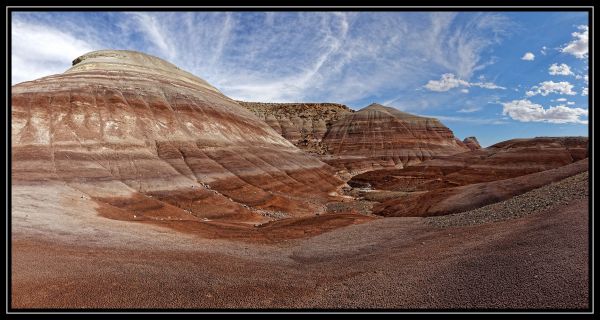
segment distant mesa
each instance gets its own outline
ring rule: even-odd
[[[269,103],[239,102],[244,106],[268,123],[273,128],[301,149],[318,154],[320,159],[336,168],[353,174],[373,170],[392,167],[399,168],[424,161],[433,157],[449,155],[471,150],[451,133],[453,132],[436,119],[418,116],[375,103],[355,112],[344,105],[328,103]]]
[[[476,150],[481,149],[481,147],[476,137],[472,136],[464,139],[463,142],[470,150]]]
[[[328,154],[328,147],[323,143],[323,139],[333,124],[334,123],[345,116],[354,112],[345,105],[333,103],[269,103],[236,101],[241,105],[256,114],[257,116],[285,138],[301,149],[307,152],[322,155]]]
[[[402,167],[414,164],[439,156],[450,155],[470,150],[454,137],[453,132],[436,119],[418,116],[378,104],[372,104],[354,113],[346,116],[332,125],[324,140],[330,151],[332,158],[323,160],[337,167],[342,167],[351,172],[362,172],[370,170],[393,167]]]

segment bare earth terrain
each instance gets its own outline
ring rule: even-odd
[[[471,308],[575,309],[588,307],[588,197],[583,193],[579,199],[564,198],[549,208],[517,219],[459,227],[438,227],[421,218],[383,218],[338,229],[312,237],[266,244],[250,240],[243,241],[211,240],[162,228],[142,230],[128,221],[121,232],[106,242],[100,229],[90,233],[80,230],[61,237],[35,235],[19,232],[13,235],[13,307],[44,308],[377,308],[413,309],[428,308],[458,309]],[[579,179],[578,184],[587,184],[587,179]]]
[[[81,55],[66,72],[12,86],[11,249],[11,306],[16,309],[56,308],[325,309],[545,309],[580,310],[590,308],[588,258],[589,143],[587,137],[541,137],[508,140],[482,149],[474,136],[461,141],[437,119],[414,115],[374,103],[356,112],[336,103],[239,103],[227,97],[205,81],[161,59],[138,52],[105,50]]]

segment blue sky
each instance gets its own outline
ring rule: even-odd
[[[516,137],[588,135],[588,15],[583,12],[215,12],[61,12],[31,13],[12,13],[12,84],[66,71],[76,57],[90,51],[102,49],[124,49],[141,51],[163,58],[204,79],[234,99],[273,102],[332,102],[343,103],[356,110],[375,102],[416,114],[437,117],[459,137],[476,136],[484,146]]]

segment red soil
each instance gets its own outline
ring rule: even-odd
[[[23,235],[12,235],[12,307],[19,308],[395,308],[463,308],[580,309],[589,307],[588,288],[587,199],[524,218],[477,226],[437,229],[422,224],[418,218],[388,218],[334,230],[319,236],[264,246],[246,242],[235,244],[213,240],[192,241],[189,246],[148,244],[107,247],[92,241],[73,241],[68,243]],[[305,222],[292,222],[285,229],[293,228]],[[263,227],[275,230],[283,224]]]

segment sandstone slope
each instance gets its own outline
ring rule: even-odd
[[[352,186],[360,188],[373,188],[376,195],[381,189],[393,195],[381,199],[380,204],[374,206],[373,212],[385,216],[428,216],[449,214],[477,208],[492,203],[500,201],[552,182],[588,170],[588,139],[584,137],[541,137],[529,139],[515,139],[502,142],[487,148],[434,159],[404,169],[375,171],[356,176],[348,182]]]
[[[63,207],[75,199],[94,201],[102,214],[115,219],[130,220],[200,220],[223,219],[237,221],[265,221],[272,217],[299,216],[316,213],[342,183],[332,175],[332,168],[313,157],[308,156],[251,113],[203,80],[159,58],[136,52],[107,50],[89,53],[76,59],[73,67],[63,73],[12,86],[12,176],[14,189],[20,189],[13,196],[13,203],[27,210],[27,198],[48,188],[62,189],[60,203],[45,203],[49,207]]]
[[[470,149],[454,136],[453,132],[436,119],[417,116],[377,104],[372,104],[356,112],[348,115],[333,124],[331,128],[323,140],[328,147],[330,156],[321,158],[326,162],[337,168],[344,168],[351,172],[361,172],[378,169],[409,166],[435,157],[456,154]]]
[[[508,179],[471,184],[455,187],[443,188],[425,192],[413,192],[403,196],[385,201],[372,209],[374,213],[384,216],[408,216],[412,217],[421,216],[439,216],[457,213],[475,209],[513,197],[554,182],[588,171],[588,161],[584,159],[568,165],[554,169],[530,174]]]
[[[434,159],[402,169],[394,169],[369,172],[355,176],[349,181],[350,185],[359,187],[367,185],[375,189],[410,192],[415,191],[427,191],[439,188],[450,187],[506,179],[537,172],[557,168],[587,158],[588,154],[588,139],[584,137],[540,137],[527,139],[515,139],[504,141],[486,148]]]

